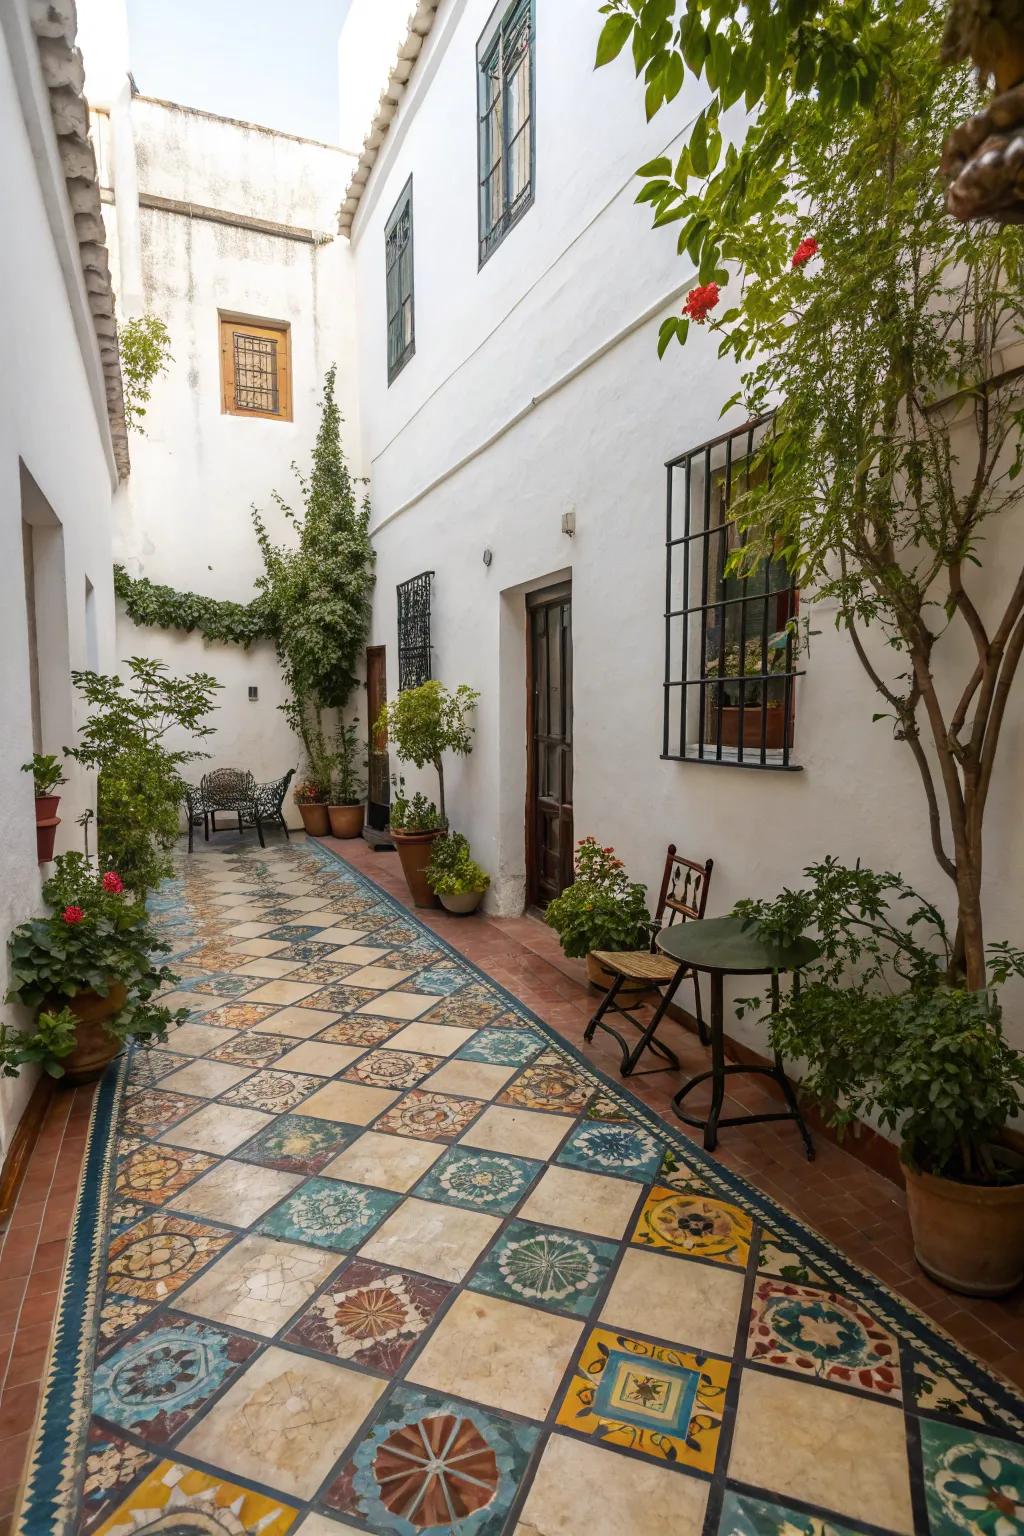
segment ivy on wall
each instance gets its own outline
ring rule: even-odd
[[[132,578],[121,565],[114,565],[114,591],[124,604],[129,618],[137,625],[200,633],[206,641],[237,644],[247,647],[256,641],[270,638],[266,599],[261,594],[246,604],[213,598],[194,592],[180,592],[168,586],[155,583],[144,577]]]

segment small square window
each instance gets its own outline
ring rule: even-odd
[[[290,332],[288,326],[268,321],[243,320],[220,315],[220,346],[223,413],[286,420],[292,420],[290,364]]]
[[[535,141],[534,26],[533,0],[501,0],[479,41],[477,52],[478,74],[479,255],[481,266],[533,201]]]
[[[387,349],[388,383],[392,382],[415,352],[413,246],[412,181],[410,176],[386,225],[385,236],[387,314]]]

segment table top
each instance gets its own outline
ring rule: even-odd
[[[749,919],[727,916],[717,918],[693,920],[677,923],[662,930],[657,939],[657,947],[672,958],[697,970],[727,974],[762,974],[790,971],[806,965],[818,957],[821,948],[812,940],[803,936],[790,946],[780,947],[762,942]]]

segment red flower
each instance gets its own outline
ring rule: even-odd
[[[124,888],[122,880],[116,872],[112,871],[108,871],[103,875],[102,884],[105,891],[112,894],[119,894],[123,892]]]
[[[683,306],[683,313],[698,323],[704,323],[709,313],[719,302],[720,292],[717,283],[711,282],[707,284],[696,287],[689,292]]]
[[[65,923],[72,925],[80,923],[83,919],[85,914],[82,908],[76,905],[68,905],[64,910],[62,916]]]
[[[795,269],[800,267],[818,253],[819,247],[818,242],[812,237],[806,237],[799,242],[795,249],[791,258],[791,266]]]

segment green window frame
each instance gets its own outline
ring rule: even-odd
[[[534,201],[535,174],[535,25],[534,0],[500,0],[477,44],[478,101],[479,263],[481,267]]]
[[[413,267],[413,182],[410,176],[387,222],[385,229],[385,261],[387,316],[387,373],[389,387],[415,352],[414,282]]]

